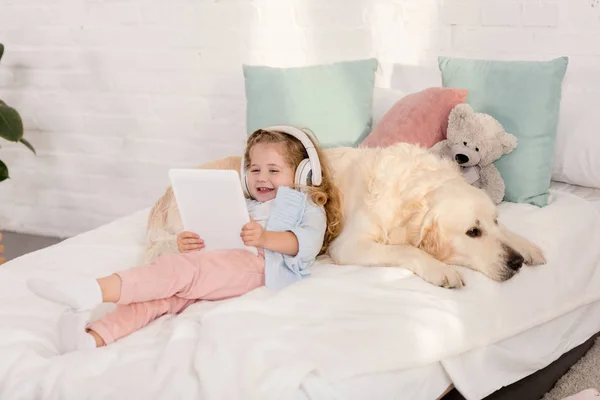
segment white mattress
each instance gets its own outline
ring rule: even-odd
[[[177,317],[167,316],[111,346],[87,353],[74,353],[62,356],[56,355],[55,322],[64,308],[37,298],[28,292],[23,282],[30,276],[51,276],[78,273],[105,275],[134,265],[142,253],[146,209],[121,220],[10,262],[0,269],[0,398],[68,399],[73,398],[201,398],[205,388],[233,386],[248,379],[248,369],[243,369],[239,379],[223,382],[224,376],[243,366],[247,355],[264,349],[247,346],[247,354],[236,353],[230,369],[220,369],[227,364],[205,364],[211,360],[223,362],[228,348],[243,342],[244,329],[238,329],[226,338],[222,331],[215,337],[210,333],[242,306],[249,312],[258,312],[265,304],[266,292],[256,291],[238,302],[197,303]],[[379,355],[368,363],[356,363],[361,352],[344,351],[343,343],[339,343],[339,359],[346,364],[331,373],[324,367],[320,378],[329,378],[325,389],[323,379],[306,379],[296,393],[298,398],[317,398],[329,389],[346,399],[395,398],[434,399],[451,383],[444,369],[448,371],[461,391],[473,394],[468,398],[479,398],[483,392],[491,392],[512,379],[517,380],[586,339],[587,332],[600,329],[590,326],[581,330],[576,322],[587,312],[593,312],[594,300],[583,285],[577,284],[585,297],[554,313],[550,313],[526,329],[527,321],[515,319],[503,337],[492,337],[486,329],[495,325],[492,315],[511,321],[510,308],[476,315],[478,319],[467,318],[470,312],[478,313],[477,308],[464,307],[463,346],[475,343],[488,349],[478,356],[476,347],[461,352],[452,336],[452,330],[433,329],[426,337],[431,345],[418,354],[402,346],[401,334],[406,333],[413,315],[403,313],[402,304],[379,303],[380,306],[393,305],[387,318],[393,318],[389,337],[379,340],[349,332],[339,338],[352,339],[370,354]],[[375,288],[384,297],[404,291],[416,299],[434,294],[443,302],[457,301],[453,292],[431,287],[397,270],[322,268],[315,276],[314,285],[335,277],[334,282],[355,282],[357,288]],[[562,280],[562,272],[554,265],[547,265],[548,273],[538,269],[525,270],[510,281],[496,285],[477,273],[464,272],[471,285],[457,296],[465,300],[493,291],[501,299],[504,291],[512,308],[527,298],[519,286],[530,287],[537,281],[542,288],[553,285],[553,276]],[[477,369],[492,367],[496,370],[507,365],[501,349],[507,348],[515,354],[523,352],[524,342],[518,343],[518,337],[523,334],[530,350],[532,338],[549,332],[542,327],[562,321],[563,335],[548,334],[548,341],[539,340],[539,354],[519,361],[519,371],[533,368],[522,376],[508,375],[495,380],[483,375],[477,387],[471,385]],[[562,223],[560,237],[566,241],[569,233],[577,234],[577,226],[564,226],[570,215],[532,230],[526,224],[519,227],[522,233],[544,238],[551,223]],[[524,206],[500,211],[509,222],[535,221],[537,210]],[[578,271],[588,276],[574,275],[572,282],[600,282],[591,272],[589,258]],[[575,200],[573,219],[584,225],[585,212]],[[373,317],[372,308],[353,315],[359,321]],[[573,248],[550,251],[552,257],[560,258],[561,253],[580,250],[574,242]],[[291,296],[289,291],[272,302],[284,306]],[[559,204],[568,205],[573,199],[558,192]],[[600,232],[585,232],[588,239],[600,236]],[[539,299],[532,298],[530,308],[540,307]],[[539,355],[548,354],[550,348],[556,352],[539,362]],[[566,291],[557,293],[557,299],[569,299]],[[270,307],[271,314],[257,315],[263,317],[275,316],[276,307]],[[307,290],[307,285],[297,285],[293,291]],[[269,365],[253,365],[258,372]],[[546,292],[539,297],[553,302]],[[331,285],[332,293],[341,288]],[[328,318],[318,321],[323,324],[330,322]],[[210,373],[227,371],[223,376]],[[323,304],[311,306],[318,311]],[[480,304],[492,304],[485,298]],[[224,350],[220,358],[214,354]],[[443,331],[448,337],[437,336]],[[203,347],[207,342],[215,346]],[[530,359],[538,361],[534,367]],[[386,302],[396,301],[392,296]]]

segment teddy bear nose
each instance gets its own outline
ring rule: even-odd
[[[468,162],[469,161],[469,157],[467,155],[463,154],[456,154],[455,157],[456,162],[459,164],[463,164]]]

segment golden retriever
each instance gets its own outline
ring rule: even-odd
[[[462,287],[463,281],[455,265],[465,266],[480,271],[496,281],[507,280],[517,272],[523,263],[534,265],[545,263],[543,252],[533,243],[502,226],[497,219],[497,208],[485,192],[468,184],[463,178],[457,165],[417,146],[406,144],[398,144],[378,149],[356,148],[337,148],[324,150],[333,168],[334,180],[342,192],[344,227],[340,235],[331,244],[328,255],[334,263],[370,266],[386,266],[407,268],[432,284],[445,287]],[[175,238],[182,226],[173,194],[170,186],[149,213],[147,234],[148,244],[142,262],[149,263],[162,254],[177,252]],[[234,156],[209,162],[198,168],[233,169],[239,171],[241,157]]]
[[[498,222],[498,212],[496,206],[485,192],[468,184],[462,176],[456,163],[441,158],[418,146],[402,143],[384,148],[347,148],[331,149],[329,155],[334,169],[335,181],[343,195],[344,227],[341,233],[331,244],[329,254],[334,263],[370,266],[395,266],[407,268],[432,284],[445,287],[462,287],[464,283],[455,265],[465,266],[481,272],[494,280],[503,281],[512,277],[523,264],[536,265],[545,263],[543,252],[535,244],[511,231]]]

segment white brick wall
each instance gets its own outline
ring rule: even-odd
[[[0,229],[65,236],[74,235],[153,204],[168,183],[166,172],[172,166],[190,166],[223,156],[241,153],[244,137],[245,102],[242,63],[251,63],[281,66],[302,65],[376,56],[380,60],[379,83],[413,91],[439,83],[436,60],[437,55],[507,59],[543,59],[563,55],[571,56],[570,70],[600,66],[600,7],[595,0],[179,0],[168,1],[146,0],[19,0],[0,4],[0,40],[7,48],[0,66],[0,98],[19,109],[24,119],[26,136],[39,150],[36,158],[23,147],[1,142],[0,157],[9,165],[13,179],[0,184]],[[600,82],[581,82],[581,90],[599,91]]]

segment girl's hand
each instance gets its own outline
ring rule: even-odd
[[[260,247],[264,247],[265,231],[263,227],[259,223],[255,221],[251,218],[249,223],[242,228],[241,237],[245,245],[249,246]]]
[[[181,253],[195,251],[200,250],[205,247],[203,239],[199,238],[197,234],[191,232],[183,231],[177,237],[177,247]]]

